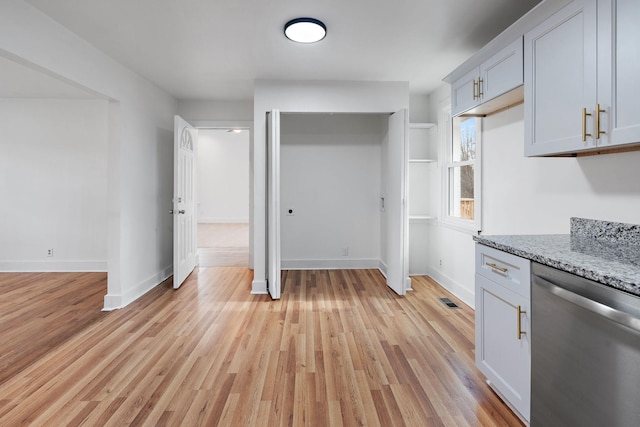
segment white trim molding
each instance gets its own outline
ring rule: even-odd
[[[203,223],[207,224],[214,223],[237,224],[245,223],[249,223],[249,218],[226,218],[206,217],[202,217],[198,216],[198,222],[199,224]]]
[[[107,272],[107,261],[0,261],[0,271],[3,272]]]
[[[124,294],[107,294],[104,298],[104,306],[102,311],[111,311],[122,308],[139,298],[160,284],[173,275],[173,265],[165,268],[160,272],[139,283],[139,284]]]
[[[440,271],[432,268],[428,275],[441,286],[449,291],[471,308],[474,309],[475,307],[475,294],[467,289],[461,284],[452,279]]]
[[[385,278],[386,280],[387,276],[387,265],[382,260],[378,260],[378,264],[377,267],[376,267]]]
[[[268,293],[267,290],[267,284],[265,280],[253,280],[252,283],[252,287],[251,294],[258,295],[263,295]]]
[[[301,260],[282,260],[281,265],[283,270],[325,270],[348,269],[379,269],[380,265],[380,260],[376,259],[317,259],[315,260],[307,259]]]

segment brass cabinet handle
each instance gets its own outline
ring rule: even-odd
[[[518,331],[517,339],[520,340],[522,339],[522,335],[526,335],[526,332],[522,331],[521,328],[521,318],[523,314],[526,314],[526,311],[522,310],[520,305],[518,305],[517,308],[517,333]]]
[[[478,80],[478,99],[480,99],[484,95],[482,87],[483,85],[483,80],[484,79],[480,78]]]
[[[497,270],[503,273],[507,273],[508,271],[508,269],[506,268],[500,267],[494,263],[486,263],[487,266],[495,270]]]
[[[596,113],[595,122],[595,131],[596,139],[600,139],[601,135],[605,134],[606,132],[601,130],[600,121],[600,114],[606,112],[606,111],[600,108],[600,104],[598,104],[597,103],[595,115]]]
[[[473,81],[473,85],[472,90],[473,100],[477,100],[479,97],[477,94],[477,90],[479,83],[479,82],[474,79]]]
[[[587,116],[591,116],[592,114],[591,113],[587,113],[587,109],[583,107],[582,116],[582,141],[585,142],[588,135],[589,136],[593,136],[589,133],[586,133],[586,120]]]

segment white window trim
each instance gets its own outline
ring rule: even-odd
[[[441,148],[440,153],[442,154],[441,171],[441,214],[439,223],[443,226],[458,231],[474,235],[479,234],[481,230],[482,194],[482,136],[482,120],[480,123],[480,129],[477,130],[478,139],[476,141],[476,158],[474,163],[469,161],[455,162],[451,162],[452,126],[452,118],[450,112],[450,105],[441,110],[441,114],[439,126],[444,130],[441,135]],[[475,163],[474,172],[474,220],[469,220],[449,215],[449,203],[450,199],[449,186],[449,169],[454,166],[463,166]]]

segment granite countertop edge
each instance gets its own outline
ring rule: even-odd
[[[627,292],[640,297],[640,282],[630,281],[619,277],[615,274],[607,274],[596,270],[596,269],[562,261],[556,257],[553,258],[522,249],[512,245],[498,242],[491,237],[507,237],[505,236],[473,236],[473,239],[478,243],[542,264],[583,277],[590,280]],[[524,238],[527,236],[517,236]],[[638,272],[640,275],[640,268]]]

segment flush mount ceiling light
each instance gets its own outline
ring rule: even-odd
[[[298,18],[291,20],[285,24],[284,31],[285,36],[290,40],[301,43],[313,43],[321,40],[325,37],[327,32],[325,24],[319,20],[312,18],[302,17],[304,18]]]

